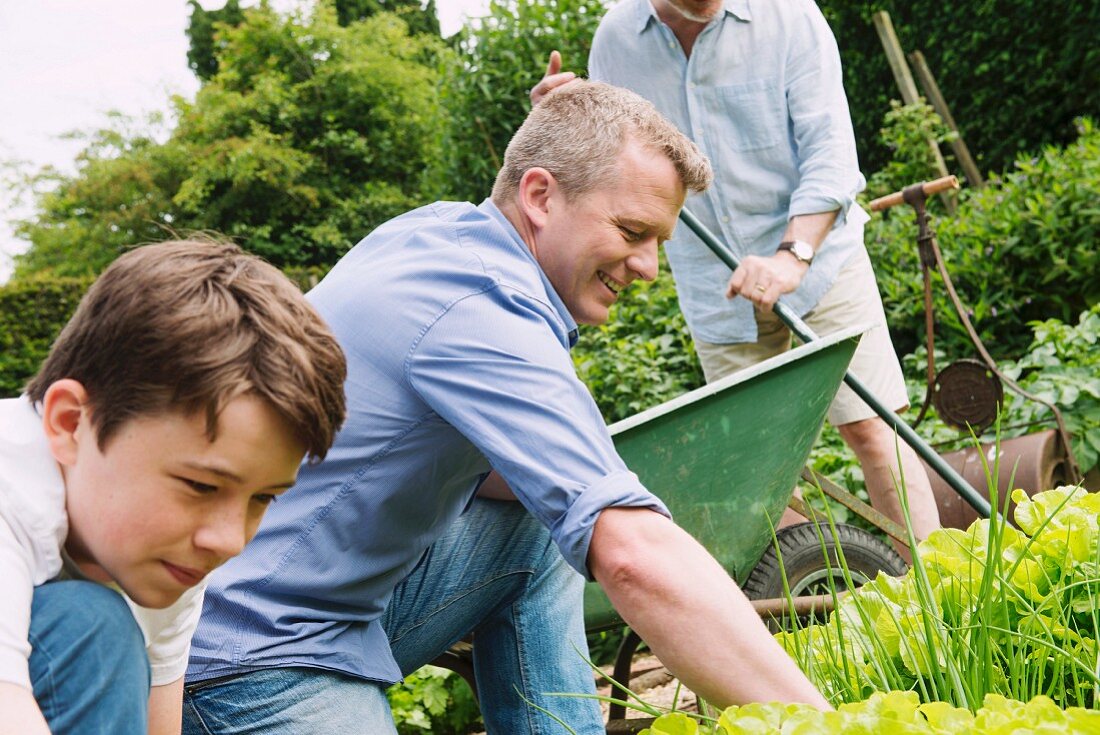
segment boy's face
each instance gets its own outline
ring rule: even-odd
[[[101,453],[86,408],[71,434],[71,447],[59,455],[55,438],[50,443],[64,472],[70,529],[65,549],[86,575],[100,581],[114,581],[139,605],[155,608],[167,607],[214,569],[238,553],[254,535],[268,503],[293,484],[305,450],[274,409],[259,397],[245,394],[228,403],[220,415],[216,440],[208,441],[204,416],[176,414],[138,417],[122,425]],[[50,419],[48,399],[46,422]]]

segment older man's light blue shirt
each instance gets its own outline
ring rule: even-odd
[[[843,90],[839,56],[832,33],[812,0],[726,0],[724,8],[698,36],[689,58],[648,0],[626,0],[610,10],[599,26],[590,54],[590,77],[630,89],[648,99],[696,143],[711,160],[716,175],[714,185],[705,193],[691,197],[685,206],[739,255],[774,255],[790,216],[839,210],[837,222],[816,256],[799,289],[783,298],[799,315],[811,310],[861,244],[867,215],[853,201],[865,182],[858,169],[851,121]],[[711,343],[755,342],[756,328],[752,304],[742,298],[724,299],[729,270],[682,223],[666,247],[683,310],[695,337]]]
[[[188,681],[198,681],[252,669],[292,666],[324,668],[386,683],[402,678],[378,621],[394,589],[449,524],[463,512],[490,466],[501,473],[526,507],[547,527],[569,564],[583,573],[594,523],[600,511],[609,506],[644,506],[668,515],[664,505],[643,487],[618,456],[594,401],[575,373],[569,352],[577,326],[514,227],[490,201],[481,204],[436,203],[387,222],[354,248],[308,296],[337,336],[348,357],[348,417],[324,463],[302,466],[298,483],[269,509],[256,538],[235,558],[211,576],[202,619],[193,639]]]

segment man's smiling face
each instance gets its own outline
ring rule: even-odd
[[[619,155],[618,177],[579,196],[570,203],[558,187],[550,197],[545,223],[534,249],[539,263],[572,316],[580,324],[601,324],[607,320],[610,306],[615,302],[620,291],[636,279],[653,280],[658,272],[658,246],[670,237],[686,194],[675,167],[663,154],[628,139]]]

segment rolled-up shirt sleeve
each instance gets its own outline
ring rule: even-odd
[[[788,30],[790,34],[786,72],[786,96],[800,175],[799,183],[790,200],[789,217],[839,210],[835,227],[843,226],[858,193],[864,189],[865,179],[859,171],[852,124],[843,85],[840,57],[834,37],[823,16],[813,3],[806,1],[804,10]]]
[[[619,457],[597,407],[586,387],[577,377],[551,308],[538,300],[502,287],[465,298],[452,305],[429,327],[415,345],[406,364],[409,383],[427,405],[471,441],[506,480],[524,506],[546,526],[569,564],[590,579],[586,559],[594,525],[601,511],[612,506],[644,507],[669,516],[666,506],[643,486]]]

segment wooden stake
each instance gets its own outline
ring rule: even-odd
[[[950,144],[968,180],[973,187],[980,188],[984,186],[984,180],[965,143],[934,77],[921,51],[917,50],[909,54],[909,59],[913,66],[916,77],[920,85],[933,107],[950,129],[955,132],[958,137]]]
[[[904,103],[908,105],[918,103],[920,99],[912,74],[906,61],[904,52],[897,37],[888,12],[879,10],[873,15],[873,20]],[[927,138],[928,144],[933,154],[934,165],[940,177],[949,175],[944,159],[936,143],[932,138]],[[953,215],[956,209],[954,197],[943,191],[940,195],[949,213]]]

